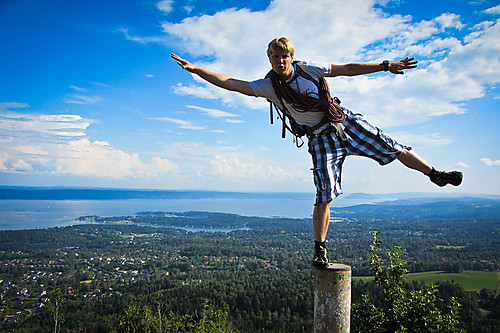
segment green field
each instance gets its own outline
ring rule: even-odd
[[[500,292],[499,283],[500,272],[476,271],[465,271],[461,273],[448,273],[440,271],[429,271],[431,272],[411,273],[406,275],[406,280],[410,281],[414,280],[419,281],[424,281],[425,284],[429,286],[440,281],[453,281],[462,285],[465,290],[470,291],[478,291],[483,288],[486,288]],[[354,279],[370,280],[374,277],[354,277]]]

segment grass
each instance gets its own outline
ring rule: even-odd
[[[476,271],[465,271],[461,273],[448,273],[440,271],[429,271],[431,272],[410,273],[406,275],[406,281],[422,281],[429,286],[436,283],[436,282],[453,281],[461,285],[466,291],[478,291],[484,288],[487,288],[495,291],[500,292],[499,284],[500,276],[500,272]],[[366,281],[373,279],[373,277],[353,277],[354,279],[358,279]]]

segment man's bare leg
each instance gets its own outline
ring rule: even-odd
[[[409,168],[412,169],[419,171],[424,174],[427,175],[432,171],[432,166],[431,166],[417,154],[412,150],[409,150],[405,148],[398,158],[399,161]]]
[[[437,185],[441,187],[450,184],[454,186],[459,186],[462,182],[463,176],[462,172],[458,171],[445,172],[436,170],[424,160],[417,154],[413,151],[405,148],[402,153],[398,157],[399,161],[409,168],[419,171],[425,175],[429,176],[430,180]]]
[[[329,224],[330,220],[330,203],[326,203],[318,204],[314,207],[313,218],[315,241],[320,242],[325,242]]]
[[[315,251],[313,261],[313,265],[318,268],[322,269],[328,266],[327,252],[325,242],[329,224],[330,220],[330,203],[324,203],[322,204],[317,204],[314,209],[313,216],[313,223],[315,238]]]

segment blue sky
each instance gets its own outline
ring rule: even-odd
[[[363,114],[372,123],[413,149],[438,169],[459,169],[465,173],[462,187],[438,188],[417,172],[406,169],[398,162],[382,167],[370,160],[352,157],[345,162],[343,177],[344,193],[452,192],[500,194],[499,100],[500,62],[500,7],[498,1],[435,1],[311,0],[239,1],[205,0],[128,1],[94,0],[5,0],[0,5],[0,185],[65,186],[243,191],[304,192],[314,191],[307,148],[296,149],[290,138],[281,139],[280,125],[269,123],[268,104],[263,100],[239,95],[209,86],[182,70],[169,56],[173,52],[209,69],[247,80],[262,78],[270,67],[265,53],[268,41],[277,36],[286,36],[295,43],[297,59],[335,63],[376,62],[415,56],[420,65],[403,76],[378,73],[360,77],[329,79],[333,94],[340,97],[344,106]]]

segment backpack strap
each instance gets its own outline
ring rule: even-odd
[[[319,123],[314,126],[301,125],[297,124],[284,105],[282,97],[277,94],[281,105],[277,105],[268,99],[270,106],[270,123],[274,125],[273,108],[277,111],[278,118],[282,120],[282,138],[285,138],[286,134],[286,130],[290,131],[294,136],[294,141],[298,147],[301,147],[304,143],[301,137],[305,135],[313,135],[315,131],[327,124],[330,123],[330,119],[325,115]],[[297,76],[301,76],[307,80],[311,81],[316,85],[318,92],[321,91],[321,85],[322,83],[315,79],[294,62],[293,64],[295,71],[294,77],[291,81],[297,78]],[[270,78],[272,70],[266,74],[265,78]],[[340,100],[335,97],[337,103],[340,104]],[[301,143],[298,143],[300,139]]]
[[[309,127],[304,125],[300,125],[296,123],[294,119],[290,116],[286,110],[283,105],[283,101],[280,99],[282,106],[280,107],[271,101],[267,100],[270,104],[270,121],[272,125],[274,123],[273,108],[275,109],[278,117],[282,122],[282,138],[286,138],[286,132],[287,130],[294,136],[293,141],[299,149],[305,142],[300,138],[304,135],[309,133]]]
[[[294,62],[294,68],[298,76],[300,76],[308,80],[313,82],[317,87],[319,93],[320,86],[319,82],[310,75],[305,71],[296,63],[298,62]]]

